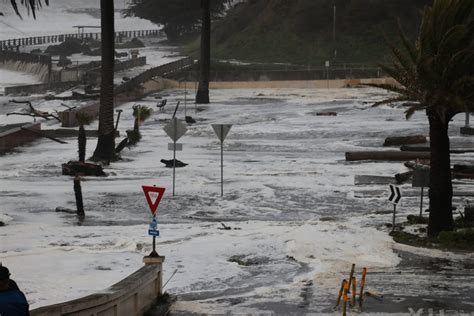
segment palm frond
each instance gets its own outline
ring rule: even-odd
[[[368,84],[363,84],[364,86],[368,86],[382,89],[397,93],[403,95],[407,94],[406,93],[406,89],[402,87],[396,85],[388,84],[382,84],[366,83]]]
[[[417,57],[417,53],[415,47],[409,40],[402,28],[400,20],[397,21],[398,32],[401,41],[405,49],[408,53],[411,59],[412,63],[416,64]]]
[[[386,104],[391,104],[404,101],[409,101],[409,98],[405,96],[400,96],[396,97],[390,98],[380,101],[376,102],[370,107],[375,107]]]
[[[27,10],[27,14],[29,15],[31,10],[31,14],[32,14],[34,19],[36,19],[36,12],[38,7],[42,7],[42,0],[21,0],[21,5],[25,6]],[[22,16],[18,7],[17,0],[10,0],[12,7],[17,15],[22,19]],[[45,5],[49,5],[49,0],[44,0]]]
[[[409,103],[411,104],[406,104],[406,106],[410,106],[410,108],[405,111],[405,116],[407,120],[411,118],[414,113],[419,110],[423,110],[427,107],[419,104]]]

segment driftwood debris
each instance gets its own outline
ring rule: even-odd
[[[418,144],[425,143],[427,142],[427,138],[425,136],[421,135],[414,135],[412,136],[391,137],[387,137],[384,142],[383,146],[397,146],[409,144]]]
[[[337,116],[337,112],[333,112],[329,111],[327,112],[318,112],[317,111],[316,116]]]
[[[417,159],[430,159],[430,152],[411,152],[389,151],[362,151],[360,152],[346,152],[345,155],[346,161],[376,160],[395,161],[401,161]]]
[[[454,165],[452,169],[451,168],[452,176],[453,178],[458,179],[474,179],[474,166],[464,165]],[[407,161],[404,165],[408,168],[415,170],[413,169],[428,168],[429,170],[429,161]]]
[[[70,161],[67,163],[62,165],[62,174],[64,175],[75,176],[79,175],[88,176],[107,176],[103,170],[102,166],[96,164],[79,162],[80,161]]]
[[[164,159],[161,159],[160,162],[161,162],[166,165],[164,166],[168,168],[173,168],[173,159],[168,160]],[[184,163],[179,160],[176,160],[175,165],[176,163],[175,167],[178,168],[184,167],[188,165],[187,163]]]
[[[474,165],[459,165],[455,164],[454,166],[453,164],[453,171],[456,172],[466,173],[470,173],[474,174]]]
[[[406,182],[411,179],[413,175],[413,171],[408,171],[406,172],[394,174],[396,175],[394,176],[397,183],[397,184],[401,184]]]
[[[420,152],[422,151],[429,152],[430,150],[430,146],[428,145],[402,145],[400,148],[401,151],[416,151]],[[470,153],[474,153],[474,148],[451,148],[450,151],[451,154],[459,154]]]
[[[416,169],[425,168],[429,168],[430,166],[430,161],[428,160],[418,160],[414,161],[408,161],[404,163],[404,166],[408,168],[413,170]]]
[[[82,194],[81,181],[80,177],[76,175],[73,181],[73,185],[75,196],[77,212],[77,215],[81,217],[85,216],[84,208],[83,203],[83,198]]]
[[[31,102],[29,101],[18,101],[13,99],[13,100],[8,101],[12,103],[23,104],[27,104],[29,107],[29,112],[24,113],[22,112],[11,112],[6,114],[6,116],[13,115],[17,115],[28,116],[35,117],[33,118],[40,117],[49,120],[52,118],[56,119],[57,121],[61,122],[61,121],[58,116],[55,115],[48,112],[40,111],[34,108]]]
[[[354,184],[357,185],[378,185],[383,184],[381,185],[390,184],[395,184],[395,181],[393,177],[389,176],[385,176],[367,175],[355,175],[354,180]]]

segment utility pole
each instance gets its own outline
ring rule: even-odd
[[[336,39],[336,4],[334,4],[333,11],[333,43],[334,57],[333,55],[334,60],[335,60],[337,56]]]

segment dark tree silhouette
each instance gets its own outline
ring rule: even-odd
[[[200,50],[200,57],[199,61],[200,67],[200,74],[199,83],[196,95],[196,103],[201,104],[209,104],[209,91],[210,69],[211,41],[211,28],[210,5],[210,0],[201,0],[202,19]]]
[[[21,0],[21,4],[25,6],[28,11],[28,15],[30,11],[35,19],[36,17],[36,12],[37,8],[42,6],[42,1],[40,0]],[[17,2],[16,0],[10,0],[10,2],[14,10],[19,17],[22,18],[22,16],[20,13]],[[44,0],[45,5],[49,5],[49,0]]]
[[[92,158],[93,160],[98,161],[110,162],[115,156],[115,140],[114,117],[114,88],[113,84],[114,68],[115,35],[114,28],[114,5],[113,1],[105,0],[100,0],[101,12],[101,74],[100,97],[99,124],[99,133],[97,145]]]
[[[448,126],[450,121],[456,114],[468,111],[474,112],[474,78],[473,74],[474,64],[474,22],[472,18],[474,6],[474,0],[435,0],[432,7],[426,7],[423,12],[423,18],[417,41],[414,46],[400,30],[401,42],[406,52],[402,52],[394,45],[390,45],[394,58],[394,63],[390,66],[380,66],[401,85],[374,85],[399,94],[394,98],[382,101],[374,105],[397,102],[402,102],[409,108],[406,112],[408,119],[416,110],[425,110],[428,117],[431,153],[430,170],[430,189],[429,194],[430,202],[429,206],[430,210],[428,232],[429,236],[436,236],[442,231],[453,229],[452,197],[453,193],[450,160],[450,146],[448,132]]]
[[[134,15],[164,26],[163,30],[166,34],[169,40],[173,41],[189,35],[194,36],[199,30],[199,23],[202,17],[200,1],[196,0],[132,0],[129,7],[124,11],[127,16]],[[230,1],[228,0],[213,0],[210,2],[211,18],[218,18],[222,13]]]

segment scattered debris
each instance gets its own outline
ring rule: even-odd
[[[229,262],[234,262],[241,266],[253,266],[257,265],[266,264],[269,262],[269,259],[265,257],[247,258],[247,256],[245,255],[235,255],[226,260]]]
[[[228,226],[227,226],[223,223],[221,221],[221,225],[224,227],[220,227],[217,229],[226,230],[231,230],[232,228]]]
[[[316,116],[337,116],[337,112],[318,112],[317,111]]]
[[[165,106],[167,102],[167,99],[164,99],[156,105],[160,110],[161,111],[163,111]]]
[[[197,123],[195,122],[197,121],[190,116],[185,116],[185,119],[186,123],[191,124]]]
[[[425,136],[421,135],[413,135],[415,136],[411,136],[391,137],[387,137],[384,142],[383,146],[397,146],[409,144],[416,144],[427,143],[427,139]]]
[[[30,101],[18,101],[13,99],[13,100],[8,101],[12,103],[23,104],[27,104],[29,108],[29,112],[26,113],[14,112],[7,113],[6,116],[13,115],[21,115],[34,117],[36,120],[36,117],[40,117],[45,119],[48,120],[51,118],[53,118],[60,122],[62,122],[61,121],[57,115],[51,114],[47,112],[41,111],[35,109]]]
[[[161,159],[160,162],[164,164],[166,168],[173,168],[173,161],[174,159],[167,160],[165,159]],[[188,165],[187,163],[184,163],[179,160],[176,159],[175,162],[175,167],[178,168],[184,167]]]
[[[70,161],[67,163],[62,165],[62,174],[72,176],[80,175],[89,176],[106,176],[101,165],[76,161]]]

